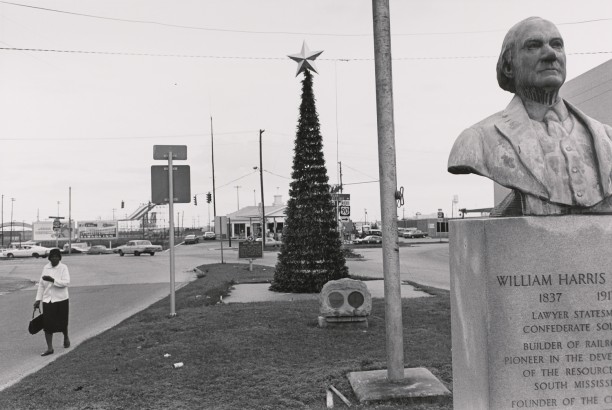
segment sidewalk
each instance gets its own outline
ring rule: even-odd
[[[57,333],[54,337],[55,354],[44,357],[39,356],[46,348],[43,334],[30,335],[26,329],[31,318],[32,306],[35,294],[34,290],[22,290],[0,296],[0,326],[3,330],[0,340],[1,363],[0,372],[0,391],[17,382],[24,377],[37,371],[86,340],[103,332],[168,295],[170,290],[168,284],[135,284],[131,285],[115,285],[70,288],[70,319],[69,330],[72,347],[68,349],[62,348],[62,335]],[[177,283],[177,290],[187,283]]]

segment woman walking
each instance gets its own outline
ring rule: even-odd
[[[54,353],[53,345],[52,341],[54,333],[62,332],[64,336],[64,340],[63,344],[65,348],[70,347],[70,341],[68,335],[69,298],[68,291],[68,286],[70,282],[70,276],[67,266],[60,262],[62,258],[59,249],[52,249],[49,253],[48,258],[50,262],[44,266],[39,283],[36,299],[34,303],[34,308],[38,308],[42,300],[43,308],[43,327],[47,346],[47,350],[40,356],[46,356]]]

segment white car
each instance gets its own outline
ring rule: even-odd
[[[144,253],[149,253],[152,257],[157,252],[161,252],[163,248],[159,245],[153,245],[150,241],[146,240],[130,240],[124,245],[118,247],[113,250],[121,256],[123,256],[126,254],[133,254],[134,256],[138,256]]]
[[[12,245],[7,249],[4,250],[0,256],[8,258],[23,257],[35,257],[35,258],[48,256],[49,252],[52,248],[49,248],[37,245],[19,245],[15,244],[17,245]]]
[[[269,237],[266,237],[265,242],[265,246],[267,246],[280,247],[282,242]],[[257,242],[261,242],[262,240],[262,238],[257,238],[256,240]]]
[[[204,240],[215,240],[216,238],[216,234],[217,233],[213,232],[208,231],[210,232],[204,232],[203,237]]]

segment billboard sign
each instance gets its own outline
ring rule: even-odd
[[[78,238],[86,240],[95,239],[118,239],[118,222],[113,220],[94,220],[90,221],[78,221]]]
[[[59,239],[68,240],[70,233],[68,222],[57,220],[59,223],[59,228],[54,228],[54,221],[37,221],[32,223],[32,239],[35,241],[49,241]],[[74,220],[72,226],[72,239],[76,239],[76,230],[74,226]]]

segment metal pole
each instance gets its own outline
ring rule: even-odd
[[[213,120],[211,115],[210,119],[211,123],[211,155],[212,171],[213,199],[213,215],[216,220],[216,199],[215,182],[214,161],[214,148],[213,127]],[[210,217],[209,220],[210,222]]]
[[[173,207],[174,203],[173,182],[173,165],[172,150],[168,154],[169,195],[169,231],[170,265],[170,315],[171,317],[176,315],[175,308],[175,275],[174,242],[174,222]]]
[[[262,215],[262,249],[265,249],[266,224],[265,217],[264,193],[263,177],[262,154],[262,135],[265,130],[259,130],[259,140],[260,172],[261,199]]]
[[[4,213],[3,209],[4,201],[4,194],[2,194],[2,198],[1,213],[1,221],[0,226],[2,230],[2,243],[1,247],[4,248],[4,218],[3,220]]]
[[[401,381],[404,377],[403,335],[401,289],[399,270],[399,248],[397,242],[397,212],[395,194],[397,187],[393,108],[392,69],[390,23],[389,0],[372,0],[373,10],[375,62],[379,163],[380,191],[383,246],[383,258],[387,359],[388,363],[387,376],[389,381]]]
[[[71,254],[71,238],[72,234],[71,219],[71,187],[69,187],[69,214],[68,223],[69,229],[68,227],[69,235],[68,242],[69,244],[68,253]]]

